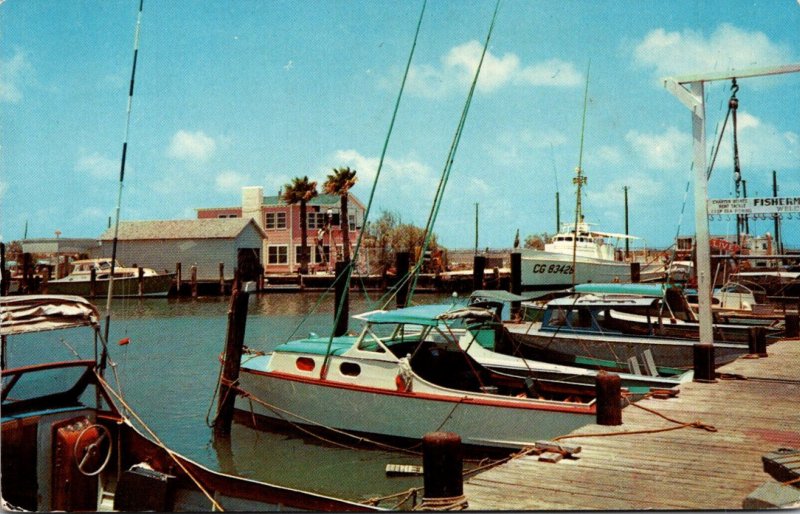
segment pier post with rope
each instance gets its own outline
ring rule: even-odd
[[[424,494],[420,510],[459,510],[467,507],[467,501],[463,493],[463,460],[460,435],[450,432],[434,432],[423,435],[423,443]]]
[[[236,397],[236,384],[239,377],[248,306],[249,293],[242,290],[239,284],[235,282],[231,297],[228,313],[228,323],[226,337],[223,369],[219,386],[219,396],[217,413],[214,425],[214,432],[218,435],[228,435],[230,432]]]
[[[396,271],[394,286],[396,289],[396,305],[399,309],[405,307],[407,302],[409,287],[408,277],[410,262],[410,252],[397,252],[395,257],[396,263],[395,267]]]
[[[334,312],[334,336],[337,337],[345,335],[348,329],[349,307],[349,291],[346,273],[348,273],[349,261],[337,261],[335,265]]]

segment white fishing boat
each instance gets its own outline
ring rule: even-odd
[[[428,432],[443,430],[458,433],[466,446],[489,448],[519,448],[569,432],[595,421],[594,387],[574,386],[568,392],[552,390],[530,391],[523,379],[490,371],[462,351],[452,327],[467,320],[490,320],[494,314],[486,309],[444,305],[426,305],[388,311],[373,311],[356,317],[366,322],[359,336],[313,337],[280,345],[270,354],[244,354],[238,388],[246,396],[237,399],[237,409],[275,420],[400,440],[419,440]],[[552,399],[542,399],[540,395],[552,395]]]
[[[615,260],[616,247],[607,241],[625,239],[637,239],[632,236],[591,230],[588,223],[580,220],[575,231],[575,224],[563,224],[560,232],[552,238],[552,242],[545,244],[545,250],[521,249],[522,268],[521,279],[523,288],[529,290],[552,289],[568,287],[576,283],[599,282],[631,282],[631,263]],[[649,272],[650,266],[644,265],[645,271]]]

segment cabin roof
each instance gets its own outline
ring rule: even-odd
[[[669,285],[665,284],[620,283],[587,283],[574,286],[574,292],[584,294],[607,294],[632,295],[654,297],[663,297]]]
[[[613,307],[617,306],[640,307],[647,307],[652,306],[659,298],[647,297],[609,297],[597,296],[593,294],[587,294],[579,297],[572,296],[554,299],[548,302],[547,306],[560,307]]]
[[[266,233],[250,218],[216,218],[212,219],[167,220],[149,221],[128,221],[120,222],[118,240],[129,240],[200,239],[232,239],[238,237],[248,225],[252,225],[263,238],[267,238]],[[112,226],[101,235],[101,240],[106,241],[113,240],[114,230]]]
[[[353,318],[364,320],[370,323],[399,324],[409,324],[431,326],[436,326],[446,320],[459,319],[470,317],[476,317],[491,318],[493,315],[492,311],[486,309],[452,304],[431,304],[429,305],[421,305],[387,311],[379,310],[357,315]]]

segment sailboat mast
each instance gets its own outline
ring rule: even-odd
[[[126,160],[131,115],[131,111],[134,87],[136,67],[138,55],[140,31],[143,6],[143,0],[140,0],[135,31],[133,55],[131,75],[127,105],[126,122],[123,142],[117,200],[115,211],[115,221],[114,236],[112,246],[111,266],[108,284],[104,333],[104,340],[108,342],[111,314],[111,302],[113,295],[113,279],[114,275],[118,242],[119,221]],[[106,360],[106,352],[104,351],[101,361],[100,368],[101,373],[105,366]]]
[[[576,184],[576,201],[575,220],[573,240],[572,277],[572,285],[576,285],[576,258],[577,250],[578,228],[579,223],[582,219],[582,187],[586,182],[586,178],[582,173],[582,159],[584,142],[585,126],[588,98],[589,75],[591,60],[587,66],[587,71],[585,87],[579,150],[579,161],[575,171],[576,175],[573,179],[573,183]]]

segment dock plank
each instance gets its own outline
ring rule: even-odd
[[[565,459],[555,464],[539,461],[537,456],[522,457],[469,478],[463,486],[471,510],[699,510],[740,509],[746,496],[770,478],[762,469],[761,456],[780,447],[800,447],[800,340],[785,340],[769,345],[767,358],[737,360],[717,371],[739,379],[724,379],[712,384],[686,383],[677,398],[641,400],[638,404],[680,422],[699,422],[715,426],[716,432],[690,427],[653,433],[600,436],[604,434],[672,428],[675,424],[632,404],[623,410],[623,425],[614,427],[588,425],[570,434],[582,437],[561,439],[566,443],[581,445],[582,451],[578,460]]]

